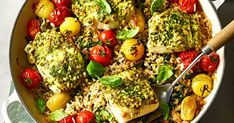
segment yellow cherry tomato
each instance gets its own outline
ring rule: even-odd
[[[50,14],[54,9],[55,8],[53,3],[49,0],[39,0],[38,3],[35,4],[35,6],[34,10],[36,15],[41,18],[48,18]]]
[[[76,18],[72,17],[66,17],[64,22],[60,25],[60,31],[64,36],[71,37],[76,36],[80,31],[80,27],[81,29],[80,23]]]
[[[63,108],[67,105],[66,104],[70,99],[70,95],[66,93],[59,93],[57,94],[56,94],[49,98],[46,104],[49,110],[52,112],[61,108]]]
[[[135,14],[133,17],[133,19],[132,19],[134,22],[139,28],[139,32],[143,32],[145,27],[145,20],[144,16],[140,10],[138,9],[136,9]]]
[[[213,83],[212,78],[205,74],[199,74],[195,76],[192,80],[192,89],[195,94],[201,97],[205,97],[208,96],[211,91],[213,87]]]
[[[140,59],[141,59],[144,54],[144,48],[143,44],[136,39],[128,39],[126,40],[125,40],[121,47],[121,51],[122,51],[126,58],[127,59],[131,61],[136,61]]]
[[[188,96],[186,97],[182,100],[181,107],[181,119],[189,121],[193,119],[195,115],[197,107],[197,105],[195,100],[192,96]]]

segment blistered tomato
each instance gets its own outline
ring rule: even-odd
[[[68,7],[70,5],[71,1],[72,0],[52,0],[52,1],[55,5],[57,7],[64,6]]]
[[[201,69],[207,72],[213,72],[217,69],[219,62],[220,58],[219,60],[219,55],[216,53],[212,53],[211,55],[202,57],[199,63]]]
[[[197,57],[198,53],[196,50],[190,50],[188,51],[183,51],[178,54],[180,55],[178,55],[184,67],[185,70],[196,57]],[[193,70],[199,70],[199,65],[196,64],[192,69]]]
[[[196,12],[196,8],[197,0],[178,0],[178,4],[179,4],[181,10],[185,11],[186,13],[191,14],[195,12]]]
[[[41,31],[40,27],[40,23],[39,20],[35,19],[37,18],[33,18],[29,20],[27,24],[27,35],[32,39],[34,39],[37,33]]]
[[[50,13],[48,20],[49,18],[49,21],[55,25],[56,26],[57,26],[61,25],[64,21],[66,17],[70,17],[72,14],[70,10],[66,6],[63,6],[59,7],[53,10],[51,14]]]

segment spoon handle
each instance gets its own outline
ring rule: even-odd
[[[233,22],[231,22],[216,35],[213,38],[208,41],[207,45],[214,51],[218,50],[220,47],[225,46],[223,45],[229,41],[234,38],[234,20],[231,21]]]

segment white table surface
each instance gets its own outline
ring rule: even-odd
[[[18,13],[20,11],[20,7],[21,7],[25,0],[0,0],[0,82],[1,80],[0,88],[1,92],[0,93],[0,107],[2,104],[3,100],[7,98],[8,96],[11,80],[11,78],[9,66],[9,48],[11,32],[13,28],[14,23]],[[3,119],[1,114],[0,117],[0,123],[3,123]]]

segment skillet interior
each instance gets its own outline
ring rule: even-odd
[[[27,21],[31,18],[35,16],[33,13],[32,9],[32,5],[34,2],[34,0],[27,0],[23,6],[18,16],[14,29],[12,33],[10,48],[10,65],[12,77],[17,92],[23,104],[32,118],[36,121],[39,122],[46,122],[45,119],[37,110],[33,99],[32,96],[27,90],[20,82],[20,75],[24,68],[30,64],[27,61],[26,54],[24,51],[24,47],[25,47],[27,43],[25,39],[26,33],[26,29]],[[207,102],[203,109],[199,114],[192,122],[196,122],[201,118],[208,108],[213,100],[217,92],[220,85],[223,74],[224,68],[224,48],[221,48],[218,52],[220,56],[221,59],[220,64],[217,71],[218,71],[216,75],[216,79],[214,82],[214,87],[210,95],[205,99]],[[212,7],[208,0],[200,0],[203,9],[210,20],[212,24],[213,34],[213,35],[220,31],[221,27],[218,19],[214,9]]]

